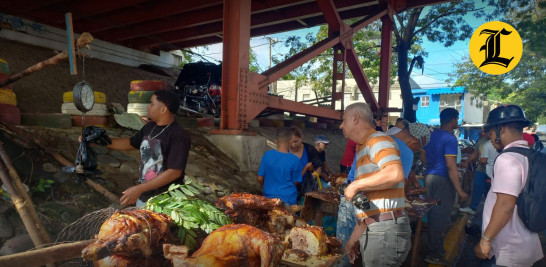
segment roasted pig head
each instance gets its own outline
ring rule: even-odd
[[[191,267],[197,266],[208,267],[212,266],[217,267],[246,266],[255,267],[259,266],[264,267],[277,266],[281,258],[284,247],[280,241],[274,236],[257,228],[243,224],[230,224],[222,227],[212,232],[203,242],[202,246],[190,257],[188,257],[187,249],[183,246],[177,246],[165,244],[164,249],[165,257],[172,260],[174,267],[180,267],[184,266]]]
[[[169,235],[169,226],[172,220],[167,215],[146,210],[136,209],[132,210],[123,210],[115,213],[103,223],[97,236],[97,240],[82,250],[82,258],[86,261],[98,260],[110,255],[130,256],[142,256],[146,258],[151,256],[154,248],[159,246],[160,241],[165,240]]]

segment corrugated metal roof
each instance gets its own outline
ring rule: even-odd
[[[465,88],[463,87],[457,87],[451,88],[453,87],[446,87],[448,88],[444,88],[424,89],[419,89],[413,90],[411,91],[415,94],[425,94],[429,95],[444,94],[461,94],[465,92]]]

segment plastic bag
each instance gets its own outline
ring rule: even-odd
[[[97,158],[95,154],[90,147],[88,143],[96,143],[100,145],[107,145],[111,144],[111,139],[106,135],[106,131],[99,127],[91,126],[87,126],[82,132],[82,140],[80,143],[75,161],[75,166],[69,167],[63,167],[63,172],[71,173],[90,174],[98,174],[101,172],[96,169],[98,165],[97,162]]]

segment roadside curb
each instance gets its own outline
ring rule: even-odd
[[[445,260],[451,263],[454,263],[461,250],[461,246],[465,236],[465,227],[471,215],[464,213],[459,213],[456,221],[451,228],[445,237],[444,246],[446,253]],[[428,267],[439,267],[443,265],[429,264]]]

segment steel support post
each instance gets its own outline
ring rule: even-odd
[[[388,103],[390,87],[391,58],[392,34],[392,22],[387,14],[381,18],[382,24],[381,48],[380,61],[380,67],[379,90],[379,107],[384,113],[388,107]]]
[[[240,129],[246,129],[248,125],[243,125],[242,119],[245,115],[246,110],[240,106],[240,101],[249,96],[241,94],[240,86],[248,86],[248,82],[250,28],[251,0],[224,0],[223,9],[223,53],[222,76],[222,90],[221,117],[220,130],[231,129],[237,130]]]

